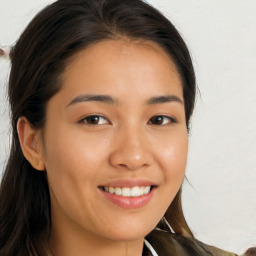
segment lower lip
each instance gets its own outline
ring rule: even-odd
[[[134,209],[142,207],[146,205],[150,201],[153,196],[153,195],[156,188],[155,186],[148,194],[142,196],[136,197],[125,197],[114,194],[109,193],[99,189],[105,197],[113,203],[121,208],[126,209]]]

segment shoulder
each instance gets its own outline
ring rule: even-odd
[[[151,233],[146,236],[146,240],[150,243],[159,256],[178,256],[176,255],[183,256],[196,256],[194,255],[201,256],[199,255],[208,256],[236,256],[236,254],[225,251],[212,246],[207,245],[193,238],[189,238],[173,233],[169,231],[163,230],[156,228]]]
[[[256,256],[256,247],[252,247],[248,249],[245,253],[246,254],[241,255],[244,256]]]

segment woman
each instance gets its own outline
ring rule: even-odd
[[[42,10],[31,22],[23,33],[12,51],[12,65],[9,84],[9,98],[11,107],[13,136],[11,152],[1,185],[0,196],[1,222],[0,255],[53,255],[57,256],[76,255],[133,255],[235,255],[201,243],[195,239],[184,218],[181,203],[181,187],[185,172],[188,142],[189,121],[193,110],[196,92],[194,71],[187,47],[174,26],[154,8],[139,0],[60,0]]]

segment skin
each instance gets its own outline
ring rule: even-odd
[[[104,41],[93,45],[73,57],[63,74],[63,85],[61,90],[49,100],[47,107],[47,117],[42,140],[42,131],[33,129],[24,117],[20,118],[17,127],[24,155],[37,170],[46,170],[50,189],[52,226],[50,244],[55,256],[87,255],[108,256],[138,256],[142,254],[144,237],[155,227],[176,195],[184,177],[186,165],[188,142],[181,79],[168,55],[157,44],[150,42],[136,42],[123,39]],[[114,204],[103,196],[98,186],[121,179],[142,179],[154,182],[157,186],[151,199],[145,206],[134,209],[124,209]],[[74,102],[74,98],[86,94],[109,95],[116,100],[112,102],[87,101]],[[148,104],[149,98],[170,95],[181,99]],[[100,115],[99,123],[92,125],[87,122],[90,115]],[[155,116],[166,116],[157,123],[151,118]]]

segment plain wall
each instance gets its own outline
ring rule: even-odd
[[[174,24],[183,36],[191,52],[197,76],[197,83],[200,90],[192,123],[190,138],[187,177],[192,186],[185,180],[183,190],[183,199],[185,215],[192,230],[198,239],[209,244],[239,253],[256,244],[256,156],[256,83],[255,79],[256,71],[256,1],[250,0],[152,0],[147,1],[162,11]],[[44,0],[1,0],[0,17],[0,45],[12,45],[26,25],[39,9],[54,1]],[[10,64],[8,60],[0,58],[0,171],[4,168],[9,146],[9,122],[6,95],[6,85]]]

